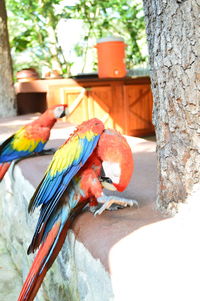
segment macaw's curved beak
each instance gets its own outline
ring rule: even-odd
[[[100,179],[100,181],[103,187],[111,191],[116,191],[116,188],[114,184],[113,184],[111,179],[107,177],[101,176]]]
[[[67,105],[65,105],[65,111],[64,109],[60,117],[61,118],[62,118],[69,115],[69,110]]]

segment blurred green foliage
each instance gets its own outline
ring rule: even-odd
[[[108,35],[122,36],[127,44],[126,55],[126,60],[127,68],[130,69],[136,65],[146,61],[146,56],[142,54],[142,49],[141,40],[145,45],[145,28],[142,1],[137,0],[81,0],[77,1],[72,5],[65,5],[66,1],[56,0],[6,0],[11,49],[11,53],[13,58],[14,71],[31,66],[40,71],[42,66],[46,66],[50,69],[56,69],[68,76],[74,62],[67,61],[64,54],[58,39],[58,24],[61,19],[77,19],[83,21],[85,28],[85,34],[82,43],[75,45],[74,50],[78,56],[82,58],[84,66],[89,48],[89,43],[90,39],[97,39]],[[96,62],[94,61],[91,71],[95,70]],[[73,34],[73,27],[72,30],[70,34]],[[82,71],[85,71],[83,66]]]

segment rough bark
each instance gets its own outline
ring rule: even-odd
[[[8,116],[12,116],[16,114],[15,107],[15,95],[12,76],[12,66],[11,62],[10,49],[8,40],[7,19],[5,4],[4,0],[0,0],[0,117]]]
[[[154,100],[153,121],[156,129],[157,143],[158,167],[159,171],[157,204],[160,209],[172,213],[177,212],[180,203],[187,201],[195,195],[200,201],[200,101],[200,0],[143,0],[144,5],[150,61],[152,89]]]

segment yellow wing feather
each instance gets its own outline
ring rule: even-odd
[[[32,139],[26,135],[26,131],[25,128],[21,128],[15,133],[13,141],[11,143],[12,148],[16,150],[17,151],[26,151],[33,152],[37,146],[38,143],[41,142],[45,143],[45,141],[42,141],[40,138],[36,139]]]
[[[57,173],[61,172],[69,166],[72,165],[73,161],[74,161],[78,160],[81,154],[82,148],[82,144],[81,146],[80,140],[85,138],[89,141],[91,141],[97,134],[91,131],[88,131],[84,133],[79,133],[79,134],[71,138],[71,140],[68,140],[66,144],[65,144],[57,150],[45,174],[49,173],[51,177],[54,177]]]
[[[80,156],[82,148],[77,136],[73,138],[75,139],[70,140],[60,148],[55,153],[51,163],[48,168],[46,172],[46,173],[50,173],[50,176],[55,176],[57,172],[59,172],[58,173],[62,171],[72,164],[74,160],[77,160]],[[68,154],[67,156],[65,155]]]

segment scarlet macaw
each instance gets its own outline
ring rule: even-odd
[[[0,145],[0,181],[2,180],[10,165],[13,160],[21,159],[22,158],[27,157],[34,153],[41,153],[45,145],[49,139],[51,129],[54,125],[57,120],[57,118],[61,118],[67,115],[67,105],[56,105],[48,109],[37,119],[19,129],[16,133],[11,136]]]
[[[136,201],[107,196],[103,194],[103,187],[113,190],[123,191],[127,186],[130,180],[133,170],[133,161],[131,149],[123,136],[114,130],[105,130],[102,122],[95,118],[80,124],[76,130],[62,146],[56,151],[43,179],[36,190],[29,204],[29,212],[32,212],[37,207],[41,205],[40,215],[32,241],[28,249],[28,254],[36,250],[40,246],[37,254],[21,291],[18,301],[33,300],[48,270],[51,266],[56,258],[65,240],[68,230],[74,219],[88,203],[92,208],[99,203],[105,203],[96,213],[101,214],[104,209],[109,207],[114,202],[124,205],[136,205]]]

